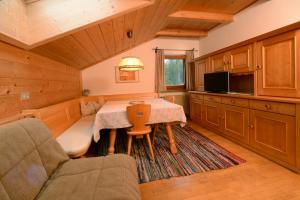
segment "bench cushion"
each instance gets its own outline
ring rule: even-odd
[[[62,147],[67,154],[71,157],[78,157],[83,155],[87,152],[92,141],[92,130],[94,122],[95,116],[96,115],[90,115],[92,116],[87,116],[83,118],[82,118],[65,131],[58,137],[56,138],[58,142]]]
[[[38,199],[46,200],[51,199],[61,200],[65,199],[80,200],[82,199],[87,200],[95,200],[99,199],[104,200],[111,200],[116,199],[129,200],[140,199],[137,173],[135,160],[129,156],[122,154],[109,155],[111,156],[89,158],[85,158],[68,161],[55,173],[47,183],[41,192]]]

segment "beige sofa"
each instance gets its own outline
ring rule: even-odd
[[[61,147],[51,135],[45,125],[39,119],[25,119],[0,126],[0,200],[21,200],[44,199],[50,200],[69,199],[75,200],[110,199],[140,199],[139,189],[137,179],[136,163],[132,158],[126,155],[115,155],[103,157],[85,158],[73,160],[68,157]]]

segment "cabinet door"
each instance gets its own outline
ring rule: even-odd
[[[224,54],[225,53],[220,53],[222,54],[216,54],[218,55],[211,56],[210,61],[210,65],[212,69],[214,72],[221,71],[226,71],[227,69],[227,65],[225,65]]]
[[[288,33],[273,37],[262,41],[257,44],[257,56],[258,62],[257,83],[258,95],[280,96],[285,97],[300,97],[300,72],[299,74],[300,56],[299,54],[300,50],[300,42],[298,41],[300,38],[300,32],[298,31],[288,32]]]
[[[205,72],[208,73],[213,72],[212,65],[211,67],[210,57],[209,57],[205,59],[206,64],[205,68]]]
[[[204,60],[202,60],[195,62],[195,89],[199,91],[203,91],[204,89],[204,74],[206,70],[207,62],[205,58]]]
[[[224,134],[241,142],[248,144],[249,142],[249,109],[240,107],[227,105],[223,105],[222,108],[222,127]]]
[[[295,126],[295,117],[273,113],[266,112],[262,111],[251,110],[250,113],[250,145],[261,152],[267,155],[276,160],[279,160],[289,164],[294,165],[295,163],[295,137],[296,133]]]
[[[201,123],[201,119],[202,107],[202,103],[195,101],[192,100],[190,103],[190,114],[191,118],[193,121]]]
[[[230,51],[229,56],[229,61],[228,59],[229,64],[229,68],[228,70],[233,73],[237,73],[253,71],[253,45],[251,44],[252,45],[248,45],[237,48]]]
[[[205,101],[204,100],[203,107],[203,114],[202,119],[205,124],[206,125],[216,129],[221,129],[221,117],[220,108],[221,104],[213,102]]]

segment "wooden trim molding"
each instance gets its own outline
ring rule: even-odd
[[[222,13],[203,12],[199,11],[188,11],[182,10],[171,14],[167,17],[170,19],[179,20],[199,21],[203,21],[219,23],[228,23],[233,21],[234,17],[233,15]]]
[[[192,37],[196,38],[201,37],[205,37],[207,36],[207,32],[206,31],[198,30],[180,29],[164,29],[156,33],[156,36],[161,36],[178,37]]]

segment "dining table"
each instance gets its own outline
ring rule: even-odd
[[[117,129],[128,128],[132,126],[129,122],[127,116],[127,107],[134,104],[139,103],[151,104],[151,110],[149,119],[147,125],[164,124],[165,128],[169,141],[170,150],[173,154],[177,154],[176,142],[172,130],[172,125],[177,123],[181,125],[181,126],[185,126],[186,122],[186,118],[183,107],[174,103],[172,103],[160,98],[154,99],[132,100],[112,101],[108,101],[100,108],[96,114],[95,118],[95,122],[93,128],[93,138],[96,143],[101,139],[101,135],[100,131],[103,129],[110,129],[109,141],[108,154],[113,154],[115,150],[115,142],[117,134]]]

